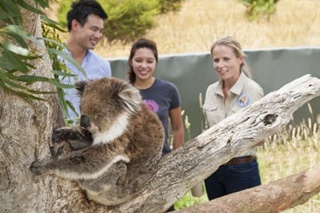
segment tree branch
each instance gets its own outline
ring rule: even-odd
[[[245,190],[222,197],[201,205],[197,205],[174,212],[179,213],[218,213],[222,212],[235,213],[271,213],[280,212],[289,208],[291,208],[304,203],[312,197],[320,192],[320,164],[309,169],[299,173],[265,185],[263,185]]]
[[[127,212],[125,213],[135,212],[144,213],[142,212],[155,213],[163,212],[179,199],[196,184],[206,178],[215,171],[218,167],[234,157],[241,154],[267,137],[273,135],[288,124],[292,117],[293,112],[312,99],[320,95],[320,79],[306,75],[284,86],[280,89],[267,95],[259,101],[254,103],[243,110],[227,118],[218,124],[212,127],[193,139],[186,143],[180,148],[165,156],[161,161],[158,169],[156,173],[140,194],[130,201],[119,206],[114,211]]]

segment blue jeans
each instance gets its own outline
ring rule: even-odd
[[[223,165],[218,168],[212,175],[205,179],[205,183],[208,199],[210,200],[229,194],[260,185],[262,184],[260,178],[258,165],[257,160],[253,160],[252,162],[234,165]]]

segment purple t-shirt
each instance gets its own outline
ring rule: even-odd
[[[143,102],[148,105],[151,110],[157,114],[163,125],[165,133],[165,143],[163,149],[163,155],[169,153],[171,149],[168,142],[169,128],[169,110],[176,108],[181,106],[181,99],[177,88],[174,84],[164,80],[156,79],[153,84],[150,88],[140,90],[140,94],[142,95]]]

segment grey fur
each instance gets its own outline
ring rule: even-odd
[[[82,126],[78,126],[74,128],[66,127],[55,130],[52,137],[53,145],[51,148],[52,157],[48,159],[36,161],[31,164],[30,169],[35,175],[52,174],[68,179],[77,181],[80,187],[86,191],[88,198],[104,205],[116,205],[125,202],[140,191],[157,169],[157,164],[160,160],[164,141],[164,133],[162,125],[157,116],[143,104],[138,90],[128,83],[124,81],[114,78],[104,78],[97,80],[83,81],[76,84],[76,88],[78,89],[81,96],[81,112],[83,121]]]

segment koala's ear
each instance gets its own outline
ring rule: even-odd
[[[122,88],[118,95],[119,95],[126,107],[128,108],[129,112],[131,112],[133,113],[139,110],[140,110],[140,104],[142,101],[142,99],[139,90],[134,87],[130,84],[129,83],[125,83]]]
[[[89,83],[86,81],[80,81],[75,83],[75,88],[80,96],[82,96],[83,92],[85,88],[85,86]]]

